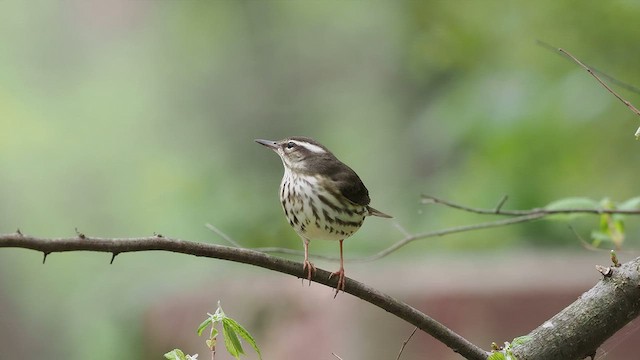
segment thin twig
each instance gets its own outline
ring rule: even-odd
[[[499,202],[496,207],[494,211],[495,214],[499,214],[504,204],[505,204],[508,199],[508,195],[504,195]]]
[[[586,249],[592,251],[609,251],[609,250],[596,247],[591,244],[584,239],[577,231],[573,226],[569,225],[569,228],[579,240],[582,246]]]
[[[469,207],[429,195],[422,195],[422,202],[425,204],[440,204],[452,208],[468,212],[479,214],[518,216],[537,214],[545,216],[557,214],[595,214],[599,215],[606,214],[617,214],[640,215],[640,209],[634,210],[607,209],[603,208],[571,208],[557,209],[535,208],[527,210],[503,210],[500,208],[490,209]]]
[[[411,233],[398,222],[397,221],[393,221],[392,224],[406,237],[411,236]]]
[[[209,223],[205,224],[207,228],[215,233],[223,239],[232,245],[239,248],[244,248],[241,245],[229,236],[220,230],[216,227]]]
[[[422,195],[422,203],[427,204],[437,204],[467,212],[486,215],[510,216],[511,218],[494,221],[448,228],[440,230],[414,234],[409,232],[397,223],[393,224],[403,233],[404,237],[387,248],[367,257],[355,258],[348,259],[349,262],[369,262],[377,260],[386,256],[414,241],[428,238],[445,236],[452,234],[504,226],[537,220],[551,215],[564,214],[589,214],[593,215],[612,214],[640,215],[640,210],[629,210],[594,208],[571,208],[557,209],[535,208],[528,210],[503,210],[502,207],[507,199],[506,195],[500,200],[495,208],[474,208],[459,204],[430,195]],[[303,251],[277,247],[268,247],[266,248],[254,248],[254,250],[269,253],[291,254],[301,256]],[[339,261],[338,257],[316,255],[313,257],[331,261]]]
[[[532,221],[544,217],[544,214],[535,213],[506,219],[469,225],[453,227],[440,230],[415,234],[410,234],[387,248],[367,257],[355,258],[346,259],[350,262],[355,262],[359,263],[370,262],[380,259],[388,255],[414,241],[428,238],[437,237],[458,233],[504,226],[523,222]],[[303,255],[302,251],[278,247],[269,247],[267,248],[255,248],[251,249],[265,253],[273,253]],[[314,257],[330,261],[339,261],[338,257],[315,255]]]
[[[538,44],[546,48],[556,51],[572,60],[584,69],[591,75],[608,91],[637,115],[640,116],[640,111],[628,101],[623,98],[602,80],[596,73],[597,72],[602,76],[607,78],[611,81],[619,86],[624,87],[628,90],[638,93],[640,91],[635,87],[631,86],[616,79],[584,63],[567,51],[562,48],[555,48],[539,40]],[[636,139],[640,139],[640,126],[636,131],[634,135]]]
[[[396,358],[396,360],[399,360],[401,356],[404,349],[408,343],[414,335],[418,329],[417,326],[405,341],[404,341]]]
[[[634,93],[640,94],[640,88],[620,80],[608,74],[589,64],[583,63],[594,72],[600,75],[600,77],[604,78],[608,80],[612,83],[619,87]],[[558,52],[558,48],[551,45],[541,40],[537,40],[537,44],[542,47],[550,51],[563,57],[568,60],[574,61],[563,54]]]
[[[341,360],[343,360],[341,357],[336,354],[332,352],[332,355],[338,359]]]
[[[348,260],[351,262],[369,262],[377,260],[386,256],[411,242],[418,240],[434,237],[438,237],[458,233],[504,226],[531,221],[544,217],[544,214],[535,213],[531,214],[490,222],[454,227],[436,231],[421,233],[406,237],[385,249],[373,255],[367,257]]]
[[[565,50],[561,48],[557,48],[538,40],[538,45],[557,52],[570,59],[579,65],[595,78],[600,84],[624,104],[633,112],[640,117],[640,111],[631,104],[630,102],[623,98],[607,85],[596,73],[608,79],[613,83],[628,90],[636,93],[640,93],[640,89],[620,81],[592,67],[587,65]],[[636,131],[634,135],[636,139],[640,139],[640,126]]]
[[[623,98],[606,84],[592,69],[583,63],[569,52],[561,48],[556,49],[570,58],[579,65],[583,68],[591,75],[604,87],[612,94],[624,104],[632,111],[637,115],[640,116],[640,111],[636,108],[628,101]]]

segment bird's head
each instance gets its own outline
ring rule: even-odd
[[[313,139],[305,137],[290,137],[285,139],[276,141],[269,140],[255,139],[256,142],[273,150],[279,155],[285,167],[291,170],[302,172],[308,172],[315,160],[330,158],[334,158],[333,154],[325,147]]]

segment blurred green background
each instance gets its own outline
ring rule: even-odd
[[[505,208],[532,208],[572,195],[619,201],[637,196],[638,142],[633,140],[638,118],[577,65],[535,43],[538,39],[568,50],[587,63],[629,84],[640,84],[639,3],[634,1],[581,2],[423,1],[6,1],[0,2],[0,233],[11,233],[19,227],[25,234],[47,237],[74,236],[74,227],[90,236],[131,237],[158,234],[196,241],[225,243],[203,226],[208,221],[247,247],[277,246],[301,249],[300,240],[285,222],[276,195],[283,167],[276,155],[254,143],[253,138],[278,139],[297,134],[316,138],[357,171],[369,189],[373,206],[394,216],[397,223],[414,233],[491,220],[419,202],[420,194],[430,194],[475,207],[493,207],[504,194],[510,195]],[[5,358],[124,359],[156,359],[162,354],[149,354],[140,346],[145,330],[139,319],[157,299],[184,293],[197,294],[203,283],[215,289],[218,278],[232,279],[239,272],[264,275],[264,271],[219,261],[152,252],[122,255],[109,267],[109,255],[88,253],[52,254],[43,267],[40,253],[17,249],[1,249],[0,258],[0,347]],[[424,256],[445,256],[536,249],[540,251],[585,251],[564,222],[543,222],[415,242],[389,256],[388,262],[420,261]],[[348,257],[367,256],[393,244],[403,236],[390,221],[371,220],[345,245]],[[311,253],[337,256],[336,243],[314,242]],[[585,237],[599,220],[593,217],[573,223]],[[634,248],[639,227],[627,223],[627,247]],[[639,95],[617,88],[631,103],[640,103]],[[280,282],[298,283],[287,277],[273,277]],[[217,298],[209,299],[213,312]]]

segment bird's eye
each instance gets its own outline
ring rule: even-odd
[[[295,143],[293,142],[288,142],[287,144],[287,148],[290,149],[294,147],[295,147]]]

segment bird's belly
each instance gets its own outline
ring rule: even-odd
[[[358,230],[361,226],[341,226],[328,222],[322,220],[317,223],[310,219],[306,226],[294,226],[294,228],[298,234],[310,240],[342,240],[349,237]]]
[[[315,187],[291,187],[281,193],[282,206],[289,223],[299,235],[310,240],[320,239],[325,240],[342,240],[350,236],[360,228],[365,218],[365,208],[356,204],[340,202],[334,196]]]
[[[322,214],[317,217],[312,214],[309,216],[302,215],[299,225],[294,224],[293,227],[298,234],[310,240],[314,240],[318,239],[325,240],[342,240],[350,236],[360,228],[364,219],[364,216],[355,217],[351,216],[347,217],[341,216],[334,216]]]

